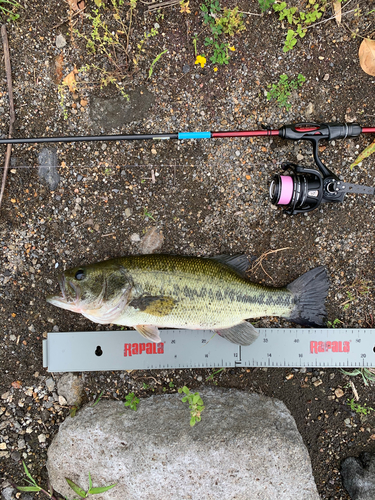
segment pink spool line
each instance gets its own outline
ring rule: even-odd
[[[281,183],[281,193],[280,198],[277,204],[280,205],[288,205],[290,202],[292,198],[293,192],[293,184],[294,186],[293,178],[290,176],[284,176],[280,175]]]

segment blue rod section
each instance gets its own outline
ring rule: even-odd
[[[178,133],[178,139],[182,140],[183,139],[210,139],[211,137],[211,132],[186,132],[182,133]]]

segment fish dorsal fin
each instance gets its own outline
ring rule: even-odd
[[[212,257],[208,257],[212,260],[214,260],[231,268],[235,271],[242,276],[244,276],[250,264],[249,260],[246,255],[242,254],[237,254],[232,256],[224,254]]]
[[[133,299],[129,304],[129,306],[133,307],[147,314],[154,316],[161,317],[169,315],[176,304],[176,300],[171,297],[165,296],[145,296],[147,295]]]
[[[161,341],[160,335],[159,331],[157,327],[152,325],[136,325],[134,328],[144,337],[148,340],[149,340],[156,343],[160,343]]]
[[[251,344],[258,338],[259,334],[251,324],[247,322],[242,322],[238,324],[229,328],[223,329],[214,329],[218,334],[227,340],[235,344],[240,345],[246,346]]]

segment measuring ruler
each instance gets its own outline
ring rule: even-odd
[[[50,372],[99,371],[154,369],[243,367],[343,367],[375,367],[375,329],[307,329],[259,328],[259,339],[249,346],[237,346],[208,330],[161,330],[162,343],[157,344],[148,342],[135,331],[51,332],[43,342],[43,366]]]

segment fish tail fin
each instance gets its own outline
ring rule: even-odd
[[[325,300],[328,292],[329,282],[327,272],[324,266],[320,266],[307,272],[287,286],[287,289],[293,294],[294,298],[295,306],[291,314],[287,319],[295,323],[301,324],[305,326],[322,326],[326,317]]]

